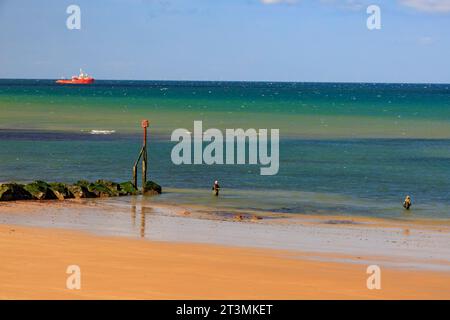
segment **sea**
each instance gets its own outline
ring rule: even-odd
[[[151,201],[188,205],[201,205],[220,211],[260,211],[284,214],[361,216],[394,219],[450,219],[450,84],[318,83],[154,81],[117,81],[97,80],[93,85],[58,85],[52,80],[0,79],[0,182],[12,181],[25,182],[36,180],[74,182],[81,179],[131,181],[132,168],[142,145],[141,119],[150,120],[148,131],[149,179],[161,184],[165,193]],[[227,129],[279,129],[279,172],[275,175],[260,175],[261,165],[243,164],[174,164],[170,154],[177,142],[171,140],[172,131],[182,128],[192,133],[195,121],[202,121],[203,129],[216,128],[223,132]],[[219,198],[212,196],[211,187],[216,179],[222,187]],[[410,195],[413,203],[411,210],[404,210],[402,203],[406,195]]]

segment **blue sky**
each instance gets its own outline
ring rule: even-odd
[[[0,0],[0,78],[52,78],[69,77],[77,72],[80,67],[98,79],[195,80],[301,81],[396,82],[450,82],[450,0],[191,0],[27,0]],[[366,26],[366,7],[372,3],[381,7],[382,30],[369,31]],[[66,7],[75,3],[81,7],[81,30],[67,30],[66,25]]]

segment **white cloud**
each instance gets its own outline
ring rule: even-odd
[[[341,9],[345,9],[354,11],[358,11],[363,9],[367,7],[373,1],[361,0],[321,0],[319,1],[325,4],[334,5],[339,8]]]
[[[442,13],[446,13],[450,12],[450,0],[400,0],[400,3],[406,6],[410,7],[419,11],[428,12]]]
[[[418,11],[424,12],[435,13],[450,13],[450,0],[397,0],[401,5],[409,7]],[[354,11],[358,11],[363,9],[367,7],[368,5],[373,4],[374,0],[318,0],[322,3],[326,5],[332,5],[336,7],[341,9],[345,9]],[[263,4],[267,5],[282,4],[295,4],[300,3],[300,0],[258,0]]]
[[[332,5],[338,8],[356,11],[362,9],[371,3],[374,0],[317,0],[324,5]],[[280,4],[298,4],[302,1],[298,0],[258,0],[262,3],[267,5]]]
[[[298,2],[297,0],[260,0],[261,3],[270,5],[273,4],[294,4]]]

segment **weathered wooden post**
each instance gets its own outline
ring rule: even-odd
[[[143,152],[142,171],[142,191],[144,194],[147,178],[147,133],[147,129],[149,126],[149,121],[147,120],[142,120],[141,125],[144,131],[143,142]]]
[[[149,126],[149,121],[147,120],[142,120],[141,125],[143,129],[143,145],[141,149],[138,157],[133,167],[133,183],[136,189],[138,189],[137,180],[137,167],[140,160],[142,157],[142,190],[143,194],[145,191],[145,187],[147,179],[147,163],[148,159],[147,154],[147,129]]]

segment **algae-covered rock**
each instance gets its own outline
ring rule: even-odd
[[[117,196],[121,195],[121,188],[120,184],[117,183],[112,181],[106,180],[97,180],[94,184],[103,186],[107,188],[111,191],[111,196]]]
[[[90,182],[86,180],[81,180],[72,185],[55,182],[49,184],[43,181],[36,181],[25,186],[13,183],[0,185],[0,200],[19,200],[36,199],[40,200],[49,199],[57,199],[61,200],[73,198],[85,198],[112,197],[138,194],[139,192],[130,181],[119,183],[107,180],[98,180],[94,182]],[[161,186],[151,181],[146,183],[145,194],[161,194]]]
[[[40,200],[52,200],[57,199],[57,198],[55,194],[51,188],[49,184],[43,181],[35,181],[35,182],[25,185],[24,188],[27,191],[32,195],[33,199]]]
[[[1,184],[0,187],[0,201],[5,201],[24,200],[28,200],[32,199],[32,195],[26,190],[25,190],[23,185],[14,183],[8,183],[6,184]]]
[[[99,180],[100,181],[98,181],[94,183],[90,183],[88,186],[88,190],[93,193],[98,197],[111,197],[118,196],[119,192],[114,190],[113,188],[108,186],[106,183]]]
[[[49,184],[51,188],[51,189],[55,195],[59,200],[69,199],[74,198],[74,197],[73,193],[69,190],[69,186],[63,183],[51,183]]]
[[[96,181],[95,180],[95,184],[100,184],[108,187],[114,190],[118,190],[118,188],[120,188],[119,184],[109,180],[100,179]]]
[[[134,194],[136,190],[131,188],[127,185],[123,185],[107,180],[98,180],[94,182],[90,182],[85,180],[80,180],[73,185],[82,188],[84,188],[93,195],[80,196],[81,198],[86,197],[114,197],[122,195]],[[86,193],[79,189],[75,191],[79,194]],[[123,190],[124,187],[127,190]]]
[[[160,194],[162,193],[162,189],[161,186],[156,183],[152,181],[147,181],[144,188],[144,194]]]
[[[95,198],[96,196],[95,194],[89,191],[87,187],[75,184],[76,185],[72,185],[68,186],[68,189],[76,199],[87,198]]]
[[[123,182],[118,185],[120,185],[120,189],[119,194],[122,195],[134,195],[138,194],[138,190],[135,187],[132,182],[128,181],[127,182]]]
[[[86,187],[87,188],[91,183],[89,181],[85,180],[81,180],[77,181],[75,184],[74,182],[74,186]]]

